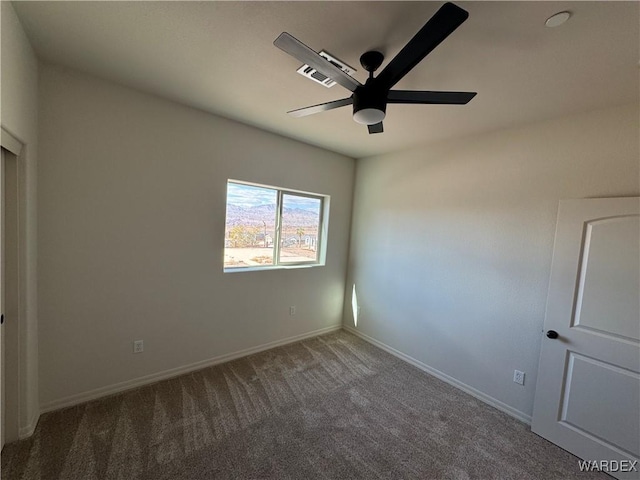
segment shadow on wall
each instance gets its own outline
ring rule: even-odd
[[[350,280],[358,285],[359,330],[393,348],[486,393],[527,414],[531,414],[549,277],[558,204],[559,199],[638,193],[638,105],[629,105],[417,149],[358,161],[352,232]],[[512,384],[513,369],[527,371],[527,383],[522,387]]]

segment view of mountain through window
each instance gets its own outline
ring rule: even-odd
[[[224,268],[234,268],[317,263],[319,256],[319,248],[323,209],[323,197],[315,195],[287,191],[275,188],[251,185],[229,181],[227,188],[227,200],[224,259]]]
[[[317,255],[317,243],[321,209],[321,200],[317,198],[311,198],[287,194],[282,194],[282,208],[280,262],[285,263],[316,260]]]

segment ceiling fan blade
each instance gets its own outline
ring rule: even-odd
[[[391,61],[378,76],[375,80],[378,85],[384,88],[389,89],[401,79],[427,55],[434,49],[468,18],[468,12],[452,3],[445,3],[433,16]]]
[[[301,117],[310,115],[352,104],[353,102],[352,97],[342,99],[311,106],[298,109],[287,112],[289,114],[294,117]]]
[[[314,68],[319,72],[333,80],[349,90],[353,91],[358,87],[362,86],[359,82],[328,61],[313,50],[305,45],[287,32],[283,32],[274,40],[274,45],[298,60]]]
[[[391,90],[388,94],[387,103],[404,104],[454,104],[463,105],[468,103],[472,98],[476,96],[476,92],[459,92],[437,91],[418,91],[396,90]]]
[[[379,123],[371,125],[368,125],[368,130],[369,134],[382,133],[383,131],[383,124],[384,123],[380,122]]]

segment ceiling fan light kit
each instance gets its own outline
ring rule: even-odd
[[[365,52],[360,58],[361,65],[370,75],[364,85],[331,62],[289,34],[284,32],[274,41],[274,45],[352,92],[350,97],[287,112],[297,118],[353,104],[353,119],[358,123],[367,125],[370,134],[383,132],[382,122],[386,115],[386,103],[413,104],[466,104],[475,96],[475,92],[400,91],[390,89],[468,18],[468,12],[452,3],[445,3],[433,16],[385,67],[378,76],[374,78],[374,73],[383,63],[384,57],[382,53],[375,51]]]
[[[384,110],[375,108],[365,108],[360,110],[356,110],[354,105],[353,119],[358,123],[365,125],[373,125],[383,121],[384,117],[386,116],[386,112]]]
[[[370,78],[365,86],[357,88],[353,95],[353,119],[358,123],[368,125],[372,125],[380,122],[385,118],[386,112],[386,92],[381,92],[374,87],[368,87],[367,84],[372,83]]]

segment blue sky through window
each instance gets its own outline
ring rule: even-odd
[[[276,205],[277,191],[272,189],[229,182],[227,189],[227,203],[244,208],[248,208],[266,205]],[[319,206],[320,202],[318,199],[296,196],[294,197],[287,195],[287,200],[284,207],[297,208],[314,212],[319,213]]]
[[[229,182],[227,189],[227,203],[240,207],[249,208],[264,205],[275,205],[277,196],[276,190],[253,186],[234,183]]]

